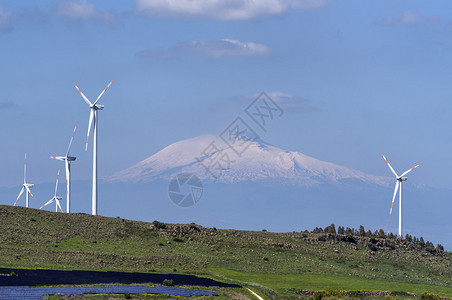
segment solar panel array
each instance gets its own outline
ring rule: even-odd
[[[149,283],[162,284],[165,279],[173,281],[174,285],[179,286],[207,286],[230,287],[236,287],[241,288],[240,285],[231,284],[218,281],[209,278],[205,278],[192,275],[180,274],[137,273],[106,271],[90,271],[74,270],[70,271],[39,269],[14,269],[0,268],[0,274],[9,275],[14,272],[17,276],[0,276],[0,286],[24,286],[65,285],[110,284],[132,284]]]
[[[188,297],[195,296],[218,296],[218,294],[213,292],[191,289],[161,286],[157,287],[134,286],[114,285],[108,286],[82,287],[39,287],[17,286],[0,286],[0,300],[22,299],[39,300],[42,296],[49,295],[55,295],[59,294],[66,295],[101,294],[163,294]]]

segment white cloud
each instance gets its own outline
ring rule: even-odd
[[[112,14],[104,12],[104,13],[97,10],[94,5],[86,0],[82,0],[78,1],[68,1],[60,2],[56,7],[56,14],[60,16],[65,17],[74,21],[79,22],[85,20],[94,20],[99,21],[106,24],[112,24],[116,22],[116,18]]]
[[[60,3],[57,7],[56,12],[59,15],[75,19],[88,19],[94,17],[95,13],[95,9],[93,4],[89,3],[85,0],[82,0],[79,2],[68,1]]]
[[[295,95],[284,93],[277,91],[272,92],[268,92],[266,93],[272,100],[281,105],[282,109],[289,109],[292,111],[309,112],[313,112],[321,110],[310,105],[310,101],[304,98]]]
[[[285,112],[287,110],[293,112],[315,112],[320,111],[320,109],[311,105],[309,100],[298,96],[278,91],[271,92],[265,92],[267,96],[280,106]],[[248,95],[236,97],[237,100],[252,101],[258,97],[261,93],[257,93],[253,95]]]
[[[237,40],[227,39],[220,40],[193,40],[176,44],[173,48],[176,50],[190,51],[206,56],[214,58],[228,57],[235,56],[265,56],[270,54],[270,48],[266,45],[249,42],[241,42]]]
[[[171,58],[175,57],[178,52],[193,52],[208,57],[217,59],[224,57],[242,57],[246,56],[250,57],[257,56],[266,56],[271,54],[271,51],[269,47],[263,44],[248,42],[243,42],[231,39],[222,39],[220,40],[192,40],[178,43],[172,46],[169,50],[165,51],[150,50],[138,52],[137,55],[142,57]]]
[[[325,6],[327,0],[136,0],[136,11],[150,16],[166,18],[203,18],[227,20],[241,20],[254,19],[265,15],[276,16],[286,13],[289,9],[302,10],[310,10],[319,9]]]
[[[11,12],[4,10],[3,7],[0,6],[0,31],[7,32],[12,30],[11,17]]]
[[[411,11],[404,11],[400,19],[400,23],[403,24],[408,25],[412,25],[417,24],[420,20],[420,19],[419,15]]]
[[[383,19],[382,24],[390,26],[399,25],[405,25],[409,26],[421,24],[430,24],[439,23],[442,21],[441,20],[437,15],[433,15],[429,17],[424,17],[421,15],[411,10],[407,10],[402,13],[400,17],[394,18],[396,17],[387,17]],[[376,22],[379,23],[381,22]]]

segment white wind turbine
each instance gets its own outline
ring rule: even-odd
[[[75,161],[77,157],[73,157],[69,156],[69,154],[74,136],[77,128],[78,122],[77,122],[73,131],[67,151],[65,156],[54,156],[50,157],[50,158],[62,161],[66,162],[65,163],[66,178],[67,194],[67,213],[70,213],[70,190],[71,192],[70,185],[70,171],[71,161]]]
[[[77,86],[74,82],[76,88],[79,92],[85,101],[90,107],[90,114],[88,130],[85,149],[85,158],[86,156],[88,143],[89,135],[93,121],[94,121],[93,136],[94,134],[93,141],[93,167],[92,190],[92,215],[97,215],[97,134],[98,120],[97,111],[103,109],[105,105],[98,105],[97,103],[105,92],[114,81],[113,79],[104,90],[100,94],[96,100],[92,104]]]
[[[391,205],[389,218],[391,217],[393,205],[394,205],[394,201],[397,193],[400,187],[399,196],[399,220],[398,237],[402,239],[402,183],[407,180],[407,177],[403,177],[413,170],[422,164],[422,163],[419,164],[406,171],[399,176],[394,170],[384,155],[381,153],[392,173],[395,175],[396,179],[396,183],[393,197]]]
[[[57,191],[59,176],[60,171],[61,167],[59,167],[57,175],[55,190],[55,192],[53,198],[52,198],[42,206],[38,209],[41,209],[47,205],[50,204],[55,201],[56,203],[56,210],[54,211],[58,212],[58,207],[63,214],[63,211],[60,204],[59,200],[63,199],[61,198],[63,197],[57,196]]]
[[[27,183],[26,178],[26,163],[27,161],[26,156],[27,152],[25,151],[24,170],[24,181],[23,186],[14,204],[14,207],[24,191],[26,191],[26,206],[28,209],[29,205],[29,193],[34,199],[34,197],[30,190],[34,185],[35,184]]]

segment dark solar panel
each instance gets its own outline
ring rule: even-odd
[[[0,300],[21,299],[34,299],[38,300],[45,295],[54,295],[58,294],[69,295],[98,294],[159,294],[165,294],[177,296],[191,297],[192,296],[209,296],[213,295],[216,296],[219,294],[212,292],[199,290],[171,287],[166,287],[162,286],[156,287],[134,286],[129,286],[114,285],[110,286],[82,287],[39,287],[17,286],[0,286]]]
[[[175,285],[179,286],[183,285],[202,286],[235,287],[241,287],[241,286],[222,282],[207,278],[200,277],[192,275],[175,274],[140,273],[118,272],[109,271],[105,272],[95,271],[82,271],[78,270],[68,271],[39,269],[35,270],[31,269],[12,269],[0,268],[0,274],[10,274],[13,272],[18,276],[0,276],[0,286],[26,286],[49,285],[60,285],[105,284],[126,284],[149,283],[162,284],[165,279],[172,280]]]

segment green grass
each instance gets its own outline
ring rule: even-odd
[[[282,297],[293,298],[298,297],[291,289],[321,290],[329,287],[344,290],[377,290],[410,292],[418,294],[427,291],[446,297],[452,297],[452,253],[441,251],[430,253],[424,248],[406,241],[391,239],[361,237],[355,236],[355,243],[343,241],[344,236],[313,233],[276,233],[260,231],[243,231],[206,228],[193,224],[166,224],[166,228],[149,223],[81,214],[63,214],[20,207],[0,206],[0,227],[2,231],[0,238],[0,266],[11,268],[33,268],[99,270],[195,274],[237,282],[249,283],[270,298],[278,299]]]
[[[247,284],[257,283],[273,290],[280,295],[291,295],[290,289],[324,290],[329,288],[337,290],[354,291],[354,290],[373,291],[383,291],[396,292],[403,291],[418,294],[425,292],[435,293],[444,297],[448,297],[452,298],[452,287],[442,287],[425,284],[415,284],[395,282],[379,280],[371,280],[345,276],[336,276],[325,274],[277,274],[255,273],[240,272],[227,269],[211,269],[212,272],[243,283]]]

